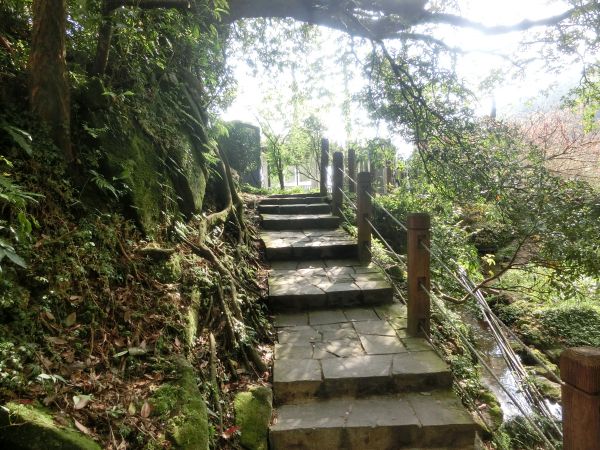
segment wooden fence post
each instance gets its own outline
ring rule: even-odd
[[[327,195],[327,169],[329,162],[329,141],[325,138],[321,138],[321,150],[320,173],[320,193],[323,197]]]
[[[348,174],[351,179],[349,181],[349,192],[354,193],[356,192],[356,185],[354,181],[356,181],[356,154],[354,149],[350,148],[348,151],[348,164],[347,162],[348,170]]]
[[[588,347],[578,347],[565,350],[560,356],[560,374],[564,383],[562,387],[563,424],[563,450],[600,450],[600,348]]]
[[[341,212],[343,200],[343,193],[342,195],[344,173],[343,172],[344,167],[343,160],[343,155],[340,151],[333,154],[332,194],[332,214],[341,218]]]
[[[370,195],[371,193],[371,172],[359,172],[357,180],[357,209],[358,243],[358,253],[359,261],[363,264],[367,264],[371,262],[371,226],[367,220],[372,220],[372,203]]]
[[[424,246],[430,247],[430,218],[428,214],[422,213],[408,214],[407,223],[408,232],[407,237],[408,293],[407,316],[407,330],[409,335],[414,336],[430,335],[430,301],[428,292],[430,288],[430,254]]]

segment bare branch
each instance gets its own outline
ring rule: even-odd
[[[457,15],[442,13],[435,13],[429,14],[421,19],[420,23],[432,23],[445,24],[475,29],[486,34],[503,34],[518,31],[524,31],[535,27],[556,25],[565,20],[570,18],[585,9],[590,8],[588,7],[570,9],[558,15],[553,16],[538,20],[524,20],[515,24],[509,25],[488,26],[479,22],[473,21]]]

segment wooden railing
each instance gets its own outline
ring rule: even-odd
[[[561,356],[560,365],[560,373],[562,380],[563,429],[563,449],[568,450],[600,450],[600,348],[580,347],[565,350]],[[409,335],[429,337],[431,316],[430,293],[431,274],[430,269],[430,216],[424,213],[408,214],[405,227],[407,231],[407,280],[408,286],[407,309],[407,331]],[[348,150],[348,171],[344,172],[344,160],[342,152],[335,152],[333,156],[332,179],[332,213],[338,216],[342,214],[344,199],[344,179],[348,180],[348,192],[352,193],[356,192],[356,216],[358,252],[358,259],[365,264],[371,263],[372,255],[371,249],[373,210],[372,177],[370,172],[356,172],[355,151]],[[328,161],[328,142],[324,139],[322,147],[321,186],[326,185],[326,165]]]

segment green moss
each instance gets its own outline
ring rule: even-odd
[[[53,420],[49,412],[37,405],[24,405],[13,403],[9,403],[0,409],[0,447],[15,450],[25,449],[42,450],[99,450],[100,446],[95,442],[72,428],[58,426]]]
[[[272,411],[272,390],[263,386],[259,386],[247,392],[237,394],[235,398],[234,403],[236,418],[236,425],[240,427],[241,433],[240,441],[243,446],[251,450],[267,450],[268,446],[268,428],[270,423]]]
[[[129,204],[129,210],[146,233],[151,234],[159,226],[162,215],[162,210],[166,205],[165,197],[171,189],[168,182],[162,174],[164,167],[154,145],[132,124],[130,134],[119,139],[109,138],[109,141],[103,144],[106,169],[110,177],[120,177],[130,190],[126,200]]]
[[[203,450],[208,448],[209,439],[208,416],[205,402],[198,389],[193,369],[185,359],[179,358],[177,362],[179,377],[175,382],[163,384],[155,393],[152,400],[155,414],[159,415],[166,419],[166,433],[167,437],[177,449]]]

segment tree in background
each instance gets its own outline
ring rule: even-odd
[[[30,85],[29,93],[30,99],[30,105],[33,112],[49,129],[54,142],[63,153],[65,161],[69,163],[74,162],[75,155],[72,148],[70,136],[70,122],[71,108],[66,59],[66,35],[67,7],[66,0],[35,0],[32,7],[33,11],[33,16],[31,48],[29,59]]]
[[[260,128],[253,125],[238,121],[233,121],[225,124],[227,134],[219,138],[219,145],[222,149],[232,169],[238,172],[242,182],[250,184],[255,187],[260,187],[260,165],[261,161]]]

